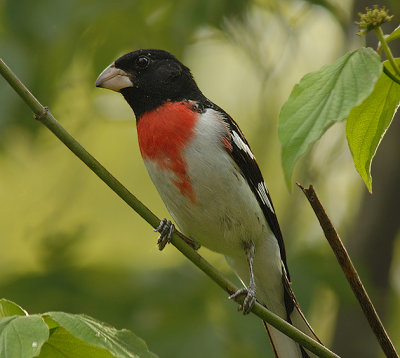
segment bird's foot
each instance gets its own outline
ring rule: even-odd
[[[165,218],[163,218],[160,222],[159,226],[153,230],[158,233],[159,231],[160,235],[157,241],[158,246],[160,251],[164,249],[164,248],[171,240],[172,235],[175,229],[174,224],[170,221]]]
[[[238,290],[228,298],[236,300],[236,299],[241,296],[245,296],[243,303],[239,308],[242,310],[245,315],[250,313],[256,301],[256,292],[255,288],[251,287],[247,288],[249,289],[243,288],[242,288]]]
[[[159,239],[158,237],[157,243],[159,247],[159,250],[163,250],[167,243],[171,242],[172,235],[175,230],[175,227],[173,223],[165,218],[163,218],[160,222],[159,226],[153,230],[160,233]],[[194,240],[181,234],[182,233],[177,232],[178,235],[190,246],[195,250],[197,250],[202,246]]]

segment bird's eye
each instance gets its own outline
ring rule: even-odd
[[[150,63],[150,59],[148,57],[142,56],[138,58],[137,57],[136,63],[137,67],[138,67],[142,69],[146,68],[149,64]]]

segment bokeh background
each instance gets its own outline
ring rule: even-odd
[[[233,116],[243,129],[260,164],[274,201],[285,239],[294,290],[307,316],[321,339],[343,357],[378,357],[382,355],[304,196],[295,186],[290,193],[285,186],[280,161],[280,147],[277,137],[277,116],[292,87],[304,74],[336,59],[347,51],[364,45],[377,46],[374,33],[362,38],[355,36],[357,13],[374,4],[387,5],[397,17],[383,28],[387,33],[400,23],[400,1],[332,0],[114,0],[0,0],[0,55],[64,126],[104,165],[160,217],[168,215],[146,172],[139,154],[133,113],[120,95],[95,88],[94,82],[100,72],[118,56],[137,48],[161,48],[169,50],[190,67],[204,93]],[[160,253],[156,247],[156,237],[151,228],[121,201],[80,162],[44,127],[34,120],[29,110],[4,81],[0,79],[0,296],[16,301],[31,313],[58,310],[87,314],[121,328],[128,328],[147,341],[150,349],[162,357],[273,357],[267,337],[259,320],[251,316],[243,317],[220,289],[171,246]],[[298,164],[293,177],[305,185],[314,184],[330,216],[341,234],[395,345],[400,348],[400,190],[400,122],[396,117],[379,150],[373,165],[374,195],[369,195],[353,166],[344,133],[344,124],[336,124]],[[202,248],[200,252],[230,278],[237,282],[222,257]],[[395,55],[400,56],[400,44],[392,43]]]

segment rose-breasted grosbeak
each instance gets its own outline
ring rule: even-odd
[[[135,113],[140,150],[149,174],[168,210],[183,233],[196,242],[224,255],[243,283],[247,283],[247,290],[239,290],[236,294],[246,294],[243,310],[247,314],[256,300],[312,337],[316,338],[301,312],[291,289],[283,239],[271,199],[254,156],[241,130],[228,114],[204,96],[193,79],[190,70],[168,52],[161,50],[145,49],[132,52],[119,58],[102,72],[96,82],[96,86],[110,89],[121,93]],[[271,326],[266,325],[276,356],[280,358],[307,357],[314,355],[306,351],[292,340]],[[159,244],[163,248],[173,227],[169,221],[163,220],[158,228],[162,233]]]

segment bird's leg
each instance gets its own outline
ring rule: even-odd
[[[253,307],[256,300],[256,285],[254,275],[253,267],[253,263],[255,255],[255,244],[251,241],[244,243],[244,247],[247,259],[249,265],[250,277],[250,281],[248,287],[240,289],[228,298],[234,299],[242,295],[246,295],[242,307],[244,315],[250,313]]]
[[[163,218],[160,222],[159,226],[153,230],[158,233],[159,231],[160,235],[157,241],[157,242],[159,249],[159,250],[163,250],[167,243],[169,243],[171,240],[172,235],[175,229],[175,227],[173,223],[165,218]],[[195,241],[183,235],[180,235],[183,240],[194,249],[197,250],[200,248],[200,245]]]
[[[158,246],[160,251],[163,250],[167,243],[169,243],[171,240],[172,235],[175,229],[175,228],[171,221],[170,221],[165,218],[163,218],[160,222],[159,226],[153,230],[158,233],[159,231],[160,235],[157,241]]]

